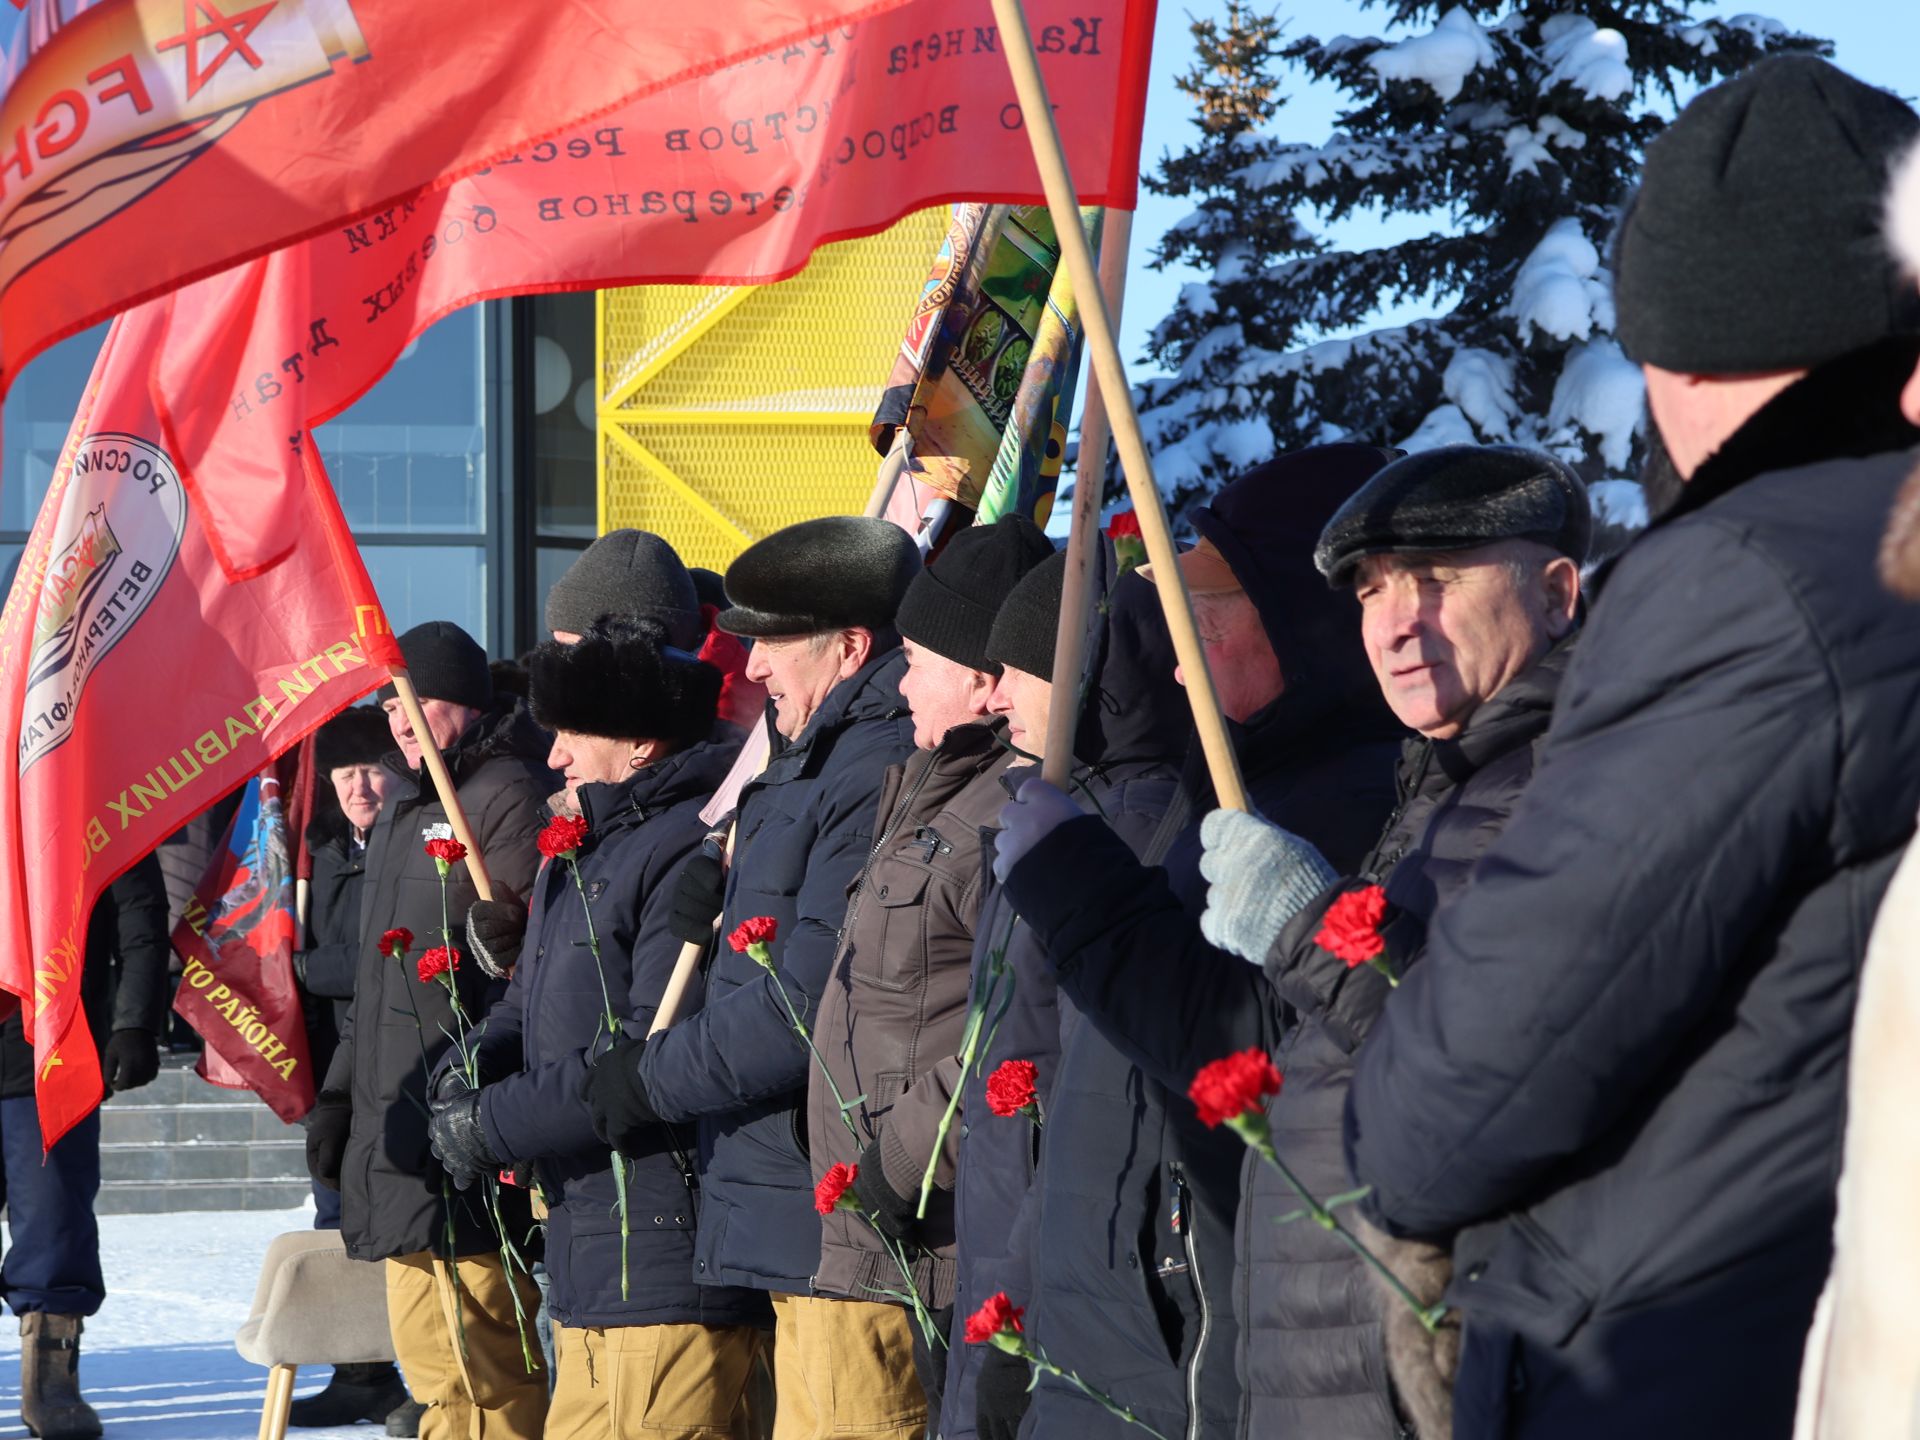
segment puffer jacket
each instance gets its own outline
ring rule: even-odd
[[[425,1090],[428,1071],[450,1045],[455,1022],[447,991],[439,981],[419,982],[414,964],[422,952],[440,943],[444,912],[458,948],[464,944],[464,917],[477,896],[463,864],[451,867],[445,891],[423,844],[434,835],[450,835],[444,810],[425,774],[408,769],[397,752],[385,759],[394,779],[368,845],[353,1002],[323,1090],[349,1094],[353,1121],[341,1171],[343,1239],[351,1256],[373,1260],[446,1248],[445,1176],[428,1145]],[[546,799],[561,783],[545,765],[550,742],[520,701],[506,696],[448,747],[444,758],[497,894],[528,895],[539,862],[533,839],[547,818]],[[459,1255],[497,1250],[500,1242],[477,1189],[452,1195],[453,1247]],[[453,975],[469,1021],[478,1022],[499,990],[464,952]],[[414,951],[405,965],[381,955],[377,946],[385,930],[405,927],[415,936]],[[524,1192],[506,1186],[502,1205],[525,1215]],[[518,1233],[527,1227],[509,1218]]]
[[[1035,1183],[1043,1137],[1024,1117],[996,1117],[985,1104],[985,1080],[1007,1060],[1027,1060],[1036,1068],[1036,1094],[1043,1117],[1051,1114],[1054,1079],[1077,1017],[1058,990],[1038,940],[989,871],[970,969],[970,991],[984,997],[998,955],[1006,976],[992,1001],[998,1022],[964,1082],[959,1118],[947,1137],[952,1160],[943,1160],[941,1183],[952,1184],[958,1247],[952,1328],[939,1433],[946,1440],[971,1440],[976,1432],[976,1385],[984,1350],[964,1343],[965,1320],[987,1297],[1004,1290],[1018,1306],[1032,1304],[1031,1249],[1039,1211]],[[1109,586],[1108,601],[1090,617],[1084,706],[1075,731],[1076,780],[1123,837],[1143,849],[1172,800],[1193,723],[1184,692],[1173,678],[1175,659],[1155,590],[1137,577],[1123,576]],[[1001,778],[1009,794],[1036,771],[1023,765]]]
[[[888,1177],[899,1194],[916,1193],[951,1092],[949,1085],[917,1083],[958,1048],[968,1009],[968,970],[983,887],[982,836],[1006,799],[1000,783],[1014,756],[1001,742],[1005,724],[998,720],[952,727],[936,747],[889,771],[877,817],[877,841],[848,902],[841,945],[819,1005],[814,1039],[842,1098],[866,1097],[849,1113],[860,1134],[850,1134],[825,1075],[816,1067],[809,1076],[808,1133],[815,1184],[834,1163],[856,1164],[875,1139],[898,1161]],[[821,1293],[865,1299],[903,1284],[897,1265],[867,1220],[838,1209],[822,1220],[822,1250],[814,1288]],[[952,1303],[954,1240],[950,1189],[931,1197],[912,1264],[914,1282],[926,1303],[936,1309]]]
[[[1214,800],[1196,747],[1190,754],[1180,793],[1141,856],[1092,816],[1068,823],[1041,840],[1009,873],[1005,888],[1054,964],[1061,988],[1086,1015],[1062,1058],[1041,1160],[1039,1228],[1034,1241],[1034,1336],[1055,1361],[1130,1407],[1166,1436],[1231,1435],[1240,1411],[1232,1257],[1244,1146],[1230,1131],[1203,1128],[1184,1090],[1155,1080],[1124,1034],[1098,1025],[1101,995],[1081,992],[1080,973],[1098,977],[1124,951],[1154,967],[1149,992],[1170,1012],[1189,1010],[1183,955],[1210,949],[1198,930],[1207,888],[1199,873],[1200,821]],[[1384,704],[1357,637],[1352,601],[1329,590],[1310,563],[1313,540],[1325,516],[1388,457],[1365,447],[1341,446],[1306,453],[1292,505],[1275,508],[1259,483],[1231,485],[1189,517],[1239,578],[1279,662],[1284,691],[1232,734],[1247,792],[1260,813],[1315,843],[1337,869],[1351,869],[1367,854],[1393,806],[1394,756],[1404,733]],[[1040,1380],[1022,1435],[1091,1434],[1119,1439],[1131,1429],[1062,1382]],[[1171,894],[1182,914],[1152,934],[1141,925],[1143,899]],[[1200,1051],[1180,1068],[1187,1076],[1219,1053]]]
[[[1872,563],[1886,515],[1920,441],[1897,408],[1920,343],[1901,340],[1831,362],[1781,392],[1692,475],[1681,499],[1622,555],[1601,593],[1566,677],[1533,783],[1464,891],[1429,928],[1426,960],[1408,975],[1362,1049],[1347,1107],[1347,1154],[1374,1218],[1403,1234],[1456,1237],[1450,1301],[1466,1320],[1453,1414],[1458,1435],[1786,1437],[1791,1427],[1797,1363],[1830,1256],[1852,1014],[1866,936],[1920,807],[1920,625],[1880,584]]]
[[[639,1074],[654,1111],[671,1124],[698,1121],[705,1189],[694,1264],[698,1281],[807,1295],[820,1259],[821,1236],[806,1145],[805,1103],[812,1059],[794,1029],[774,979],[749,957],[721,943],[708,969],[705,1007],[651,1040],[639,1060]],[[829,978],[849,890],[874,845],[875,818],[887,770],[913,754],[912,722],[897,689],[905,658],[897,649],[876,656],[830,692],[798,739],[778,745],[761,775],[742,794],[722,925],[723,936],[748,918],[772,917],[779,926],[771,951],[787,997],[810,1026]]]
[[[484,1020],[482,1072],[513,1071],[481,1090],[481,1121],[493,1153],[512,1164],[531,1162],[549,1204],[546,1261],[552,1284],[547,1301],[556,1321],[575,1328],[660,1324],[728,1325],[763,1321],[766,1297],[748,1290],[696,1285],[692,1263],[699,1201],[693,1130],[662,1127],[627,1164],[627,1297],[622,1299],[620,1217],[610,1152],[596,1137],[583,1087],[591,1059],[607,1047],[606,1005],[628,1033],[644,1035],[682,947],[667,925],[680,872],[707,832],[698,812],[722,781],[739,747],[731,742],[693,746],[646,767],[620,784],[583,784],[576,795],[589,831],[576,856],[585,902],[566,861],[547,862],[536,882],[528,928],[511,984]],[[589,938],[588,907],[600,953],[597,962]]]

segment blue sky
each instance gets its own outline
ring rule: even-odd
[[[1912,98],[1920,94],[1920,0],[1737,0],[1728,6],[1693,6],[1695,18],[1760,13],[1835,42],[1835,61],[1861,77]],[[1193,63],[1189,18],[1224,18],[1227,0],[1162,0],[1156,33],[1143,147],[1143,165],[1150,174],[1163,154],[1188,147],[1194,134],[1191,103],[1175,89],[1173,79]],[[1136,378],[1158,372],[1142,360],[1146,331],[1171,308],[1180,284],[1200,277],[1190,272],[1156,272],[1145,264],[1153,241],[1188,210],[1187,202],[1155,198],[1143,189],[1136,223],[1122,327],[1122,352]],[[1364,10],[1357,0],[1270,0],[1294,36],[1374,35],[1383,33],[1386,16],[1380,7]],[[1341,104],[1340,92],[1282,67],[1282,88],[1290,99],[1277,118],[1277,129],[1287,138],[1314,144],[1326,139]],[[1579,0],[1569,0],[1568,10],[1579,11]]]

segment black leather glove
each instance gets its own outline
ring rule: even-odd
[[[303,950],[295,950],[291,957],[291,963],[296,979],[301,987],[307,987],[307,952]]]
[[[705,945],[713,939],[713,924],[724,908],[726,870],[718,858],[703,850],[691,858],[683,868],[674,899],[670,919],[670,928],[675,936],[685,942]]]
[[[159,1047],[157,1037],[150,1031],[136,1027],[113,1030],[102,1051],[102,1073],[111,1092],[118,1093],[142,1087],[152,1082],[159,1073]]]
[[[918,1247],[920,1240],[920,1223],[917,1216],[918,1196],[904,1197],[895,1192],[885,1176],[880,1154],[879,1141],[875,1141],[867,1147],[859,1159],[853,1190],[865,1216],[884,1236],[898,1243]]]
[[[586,1091],[596,1136],[624,1155],[639,1154],[650,1138],[649,1130],[664,1123],[651,1105],[638,1075],[638,1064],[647,1042],[643,1037],[623,1037],[597,1059],[587,1074]]]
[[[528,907],[510,896],[503,899],[475,901],[470,907],[465,921],[468,948],[484,972],[496,979],[509,979],[517,962],[526,933],[529,916]]]
[[[480,1096],[478,1091],[464,1090],[451,1100],[434,1106],[430,1114],[428,1130],[430,1150],[447,1172],[456,1189],[464,1191],[483,1175],[500,1169],[504,1162],[492,1152],[479,1116]]]
[[[350,1129],[351,1107],[349,1096],[345,1092],[325,1091],[318,1096],[315,1106],[306,1118],[306,1155],[311,1177],[320,1184],[336,1190],[341,1189],[341,1169]]]
[[[1031,1400],[1028,1388],[1031,1376],[1029,1363],[1020,1356],[989,1346],[981,1364],[976,1383],[976,1429],[979,1440],[1015,1440]]]

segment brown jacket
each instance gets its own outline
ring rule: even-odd
[[[882,794],[879,836],[864,871],[852,888],[839,947],[816,1020],[816,1043],[861,1137],[857,1142],[839,1116],[832,1092],[816,1068],[810,1079],[807,1118],[812,1167],[816,1183],[834,1163],[855,1164],[872,1140],[881,1139],[890,1182],[900,1194],[916,1194],[951,1088],[953,1063],[967,1015],[969,964],[982,893],[982,834],[1008,798],[998,780],[1015,758],[999,741],[1002,723],[955,726],[935,750],[919,752],[889,772]],[[897,1266],[865,1219],[841,1210],[824,1217],[816,1292],[865,1299],[903,1287]],[[953,1233],[950,1189],[936,1189],[921,1228],[930,1248],[913,1265],[922,1296],[936,1308],[952,1302]]]

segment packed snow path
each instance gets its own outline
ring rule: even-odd
[[[311,1226],[311,1207],[284,1211],[196,1212],[102,1217],[100,1224],[108,1297],[100,1314],[87,1321],[80,1366],[83,1395],[101,1414],[107,1440],[256,1440],[267,1372],[239,1357],[233,1339],[248,1314],[261,1260],[275,1235]],[[24,1440],[28,1433],[19,1421],[20,1376],[18,1324],[10,1315],[0,1326],[0,1440]],[[289,1432],[313,1440],[371,1440],[383,1431],[366,1426]],[[301,1371],[295,1396],[316,1393],[331,1372],[324,1367]]]

